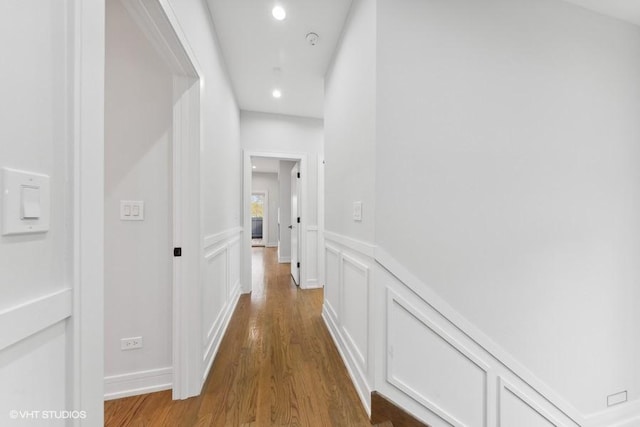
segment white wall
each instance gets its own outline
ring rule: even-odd
[[[291,219],[291,171],[296,162],[280,160],[279,165],[278,180],[279,190],[280,224],[280,234],[278,238],[279,243],[278,252],[279,262],[290,262],[291,256],[291,231],[288,227],[292,224]]]
[[[203,221],[203,230],[206,237],[211,235],[241,226],[241,153],[239,141],[239,112],[235,98],[220,51],[219,43],[205,2],[198,0],[169,0],[196,58],[201,74],[201,138],[202,144],[201,167]]]
[[[266,246],[271,247],[277,246],[278,242],[278,209],[280,205],[278,175],[274,173],[252,173],[252,192],[267,192],[268,196],[268,214],[268,223],[262,226],[267,228],[268,241],[265,242]]]
[[[639,154],[640,72],[640,28],[558,1],[459,1],[356,0],[326,82],[326,283],[323,315],[366,406],[370,390],[378,390],[430,425],[557,425],[586,426],[635,425],[640,418],[638,312],[633,305],[640,299],[639,274],[632,261],[640,255],[638,223],[640,192],[636,160]],[[366,195],[363,224],[351,222],[350,202]],[[630,402],[607,409],[607,395],[628,389]],[[375,226],[365,223],[375,197]],[[365,40],[377,40],[377,49],[367,54]],[[348,162],[358,156],[363,164],[352,172]]]
[[[65,361],[69,354],[70,337],[66,329],[71,310],[72,262],[72,243],[71,164],[72,140],[66,124],[71,123],[67,85],[72,83],[67,67],[70,57],[66,36],[70,34],[66,19],[71,5],[66,2],[35,1],[7,1],[0,3],[0,47],[3,59],[0,88],[4,101],[0,106],[0,166],[47,174],[51,179],[51,219],[49,232],[43,234],[0,237],[0,385],[0,424],[10,425],[9,410],[51,409],[58,410],[68,409],[67,393],[71,391],[70,372]],[[42,425],[42,420],[24,420],[20,425]],[[50,425],[64,425],[64,421],[54,421]]]
[[[326,164],[324,168],[325,178],[325,233],[326,245],[320,252],[324,260],[325,299],[323,316],[349,371],[363,404],[370,412],[370,392],[375,389],[374,380],[373,331],[370,327],[373,313],[370,303],[373,293],[373,256],[372,243],[374,239],[375,138],[376,74],[376,4],[374,0],[354,0],[338,48],[325,80],[325,146]],[[362,221],[353,221],[353,203],[357,201],[362,202]],[[353,250],[352,246],[361,250]]]
[[[372,243],[374,237],[374,217],[375,201],[374,192],[375,170],[376,70],[376,17],[375,0],[358,0],[353,2],[350,14],[345,25],[345,29],[325,81],[325,230]],[[356,200],[363,203],[362,222],[353,221],[353,204]]]
[[[106,396],[112,398],[131,393],[131,375],[164,368],[163,378],[156,378],[155,390],[171,385],[172,347],[172,249],[171,188],[172,182],[171,159],[173,95],[173,81],[171,73],[119,0],[107,1],[105,132],[105,358]],[[120,200],[142,200],[145,204],[145,221],[120,221]],[[121,350],[120,339],[139,336],[143,338],[144,348],[130,351]]]
[[[324,141],[322,120],[281,115],[242,111],[240,118],[240,137],[243,150],[250,150],[264,151],[272,153],[298,153],[307,154],[309,170],[309,181],[308,181],[310,209],[308,221],[308,225],[317,225],[317,171],[318,159],[323,157]]]
[[[640,341],[638,337],[640,289],[640,272],[634,264],[640,255],[640,174],[639,169],[640,101],[640,28],[558,1],[488,1],[426,2],[379,0],[378,16],[378,104],[376,192],[377,200],[376,242],[548,385],[586,415],[606,409],[606,395],[629,389],[629,400],[640,399]]]

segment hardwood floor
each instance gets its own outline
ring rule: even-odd
[[[155,393],[105,402],[105,426],[340,426],[371,426],[369,420],[361,404],[343,363],[321,318],[323,290],[301,290],[294,285],[289,273],[290,264],[278,264],[276,250],[272,248],[252,248],[254,279],[254,293],[241,297],[201,395],[184,401],[171,401],[171,391]]]

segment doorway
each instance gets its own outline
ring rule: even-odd
[[[251,251],[254,233],[258,223],[253,214],[255,195],[260,191],[268,193],[267,214],[264,215],[263,227],[268,238],[264,247],[277,247],[277,257],[280,264],[292,264],[289,268],[293,281],[305,289],[305,265],[303,261],[306,254],[305,246],[306,242],[306,216],[307,208],[305,195],[307,182],[305,178],[306,165],[306,155],[295,153],[270,153],[245,151],[243,208],[244,228],[252,231],[243,235],[243,283],[254,284],[252,276],[252,260]],[[295,210],[292,204],[292,187],[295,191]],[[292,172],[296,182],[292,184]],[[253,289],[245,289],[246,293]],[[295,253],[291,250],[295,247]]]
[[[196,348],[201,341],[194,327],[199,321],[197,285],[199,280],[201,243],[200,220],[200,93],[199,74],[186,48],[186,37],[171,23],[176,21],[171,10],[159,0],[114,0],[107,3],[107,93],[114,96],[105,109],[105,141],[112,151],[105,158],[105,181],[107,186],[105,208],[105,226],[120,230],[121,239],[105,239],[105,278],[111,278],[105,287],[105,311],[115,311],[109,318],[105,312],[105,372],[106,398],[116,398],[172,388],[174,399],[182,399],[199,394],[200,359]],[[109,263],[109,257],[126,256],[126,269],[120,261]],[[119,277],[129,285],[118,287]],[[128,34],[122,34],[124,24]],[[109,54],[109,42],[113,48]]]

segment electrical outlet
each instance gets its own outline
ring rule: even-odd
[[[133,337],[131,338],[125,338],[121,339],[121,350],[126,351],[124,350],[129,350],[138,349],[143,347],[143,341],[142,337]]]
[[[628,398],[627,397],[627,391],[624,391],[617,393],[607,396],[607,406],[612,406],[620,404],[626,402]]]

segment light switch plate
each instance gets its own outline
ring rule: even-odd
[[[120,219],[124,221],[144,221],[144,201],[136,201],[122,200],[120,203]]]
[[[46,175],[7,168],[2,168],[2,197],[2,235],[10,235],[48,232],[50,224],[50,178]]]
[[[362,203],[361,201],[357,201],[353,203],[353,220],[356,221],[362,221]]]

